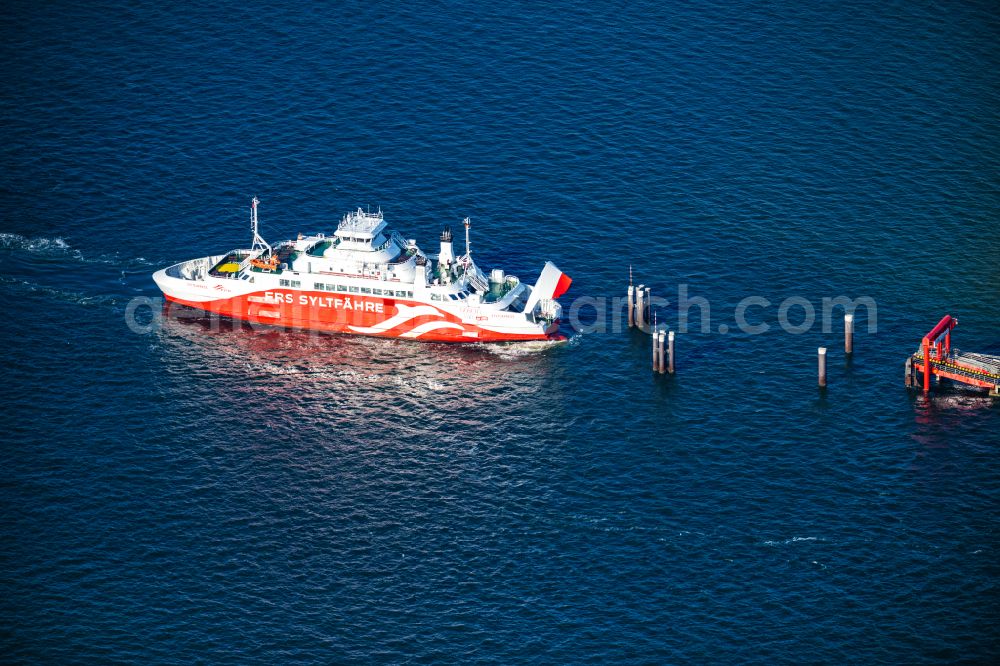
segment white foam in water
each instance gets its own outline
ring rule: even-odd
[[[78,261],[85,263],[99,263],[125,267],[146,266],[151,266],[155,264],[144,257],[137,257],[130,259],[124,259],[116,254],[87,257],[79,250],[73,248],[70,244],[60,237],[52,238],[28,238],[19,234],[11,233],[0,233],[0,249],[33,253],[51,256],[69,256]]]
[[[816,537],[794,537],[783,541],[771,540],[763,542],[766,546],[787,545],[797,542],[810,541],[818,541],[823,539]]]
[[[0,233],[0,246],[4,249],[17,249],[36,252],[61,251],[67,251],[71,249],[67,242],[61,238],[38,238],[30,239],[18,234],[8,233]]]
[[[538,340],[519,342],[495,343],[479,343],[473,345],[502,358],[514,358],[541,353],[545,352],[558,346],[569,344],[574,339],[579,336],[575,336],[569,340]]]
[[[29,294],[40,294],[55,300],[83,305],[112,306],[119,304],[120,298],[110,294],[93,294],[89,295],[39,284],[21,279],[0,276],[0,283],[8,286],[11,290]]]

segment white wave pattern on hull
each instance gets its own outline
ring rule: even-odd
[[[439,317],[443,316],[437,309],[429,306],[408,306],[404,304],[396,304],[397,314],[388,319],[373,326],[365,327],[351,325],[349,327],[352,331],[363,334],[370,335],[376,334],[391,330],[408,322],[415,318],[422,316],[434,316]]]
[[[409,338],[416,338],[428,332],[443,329],[455,329],[464,331],[465,329],[460,325],[448,322],[427,322],[417,326],[411,330],[400,335],[400,337]]]

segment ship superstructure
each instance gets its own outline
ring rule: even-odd
[[[257,211],[259,202],[255,197],[251,205],[252,247],[182,262],[156,272],[153,278],[168,300],[241,320],[275,325],[355,334],[453,342],[537,340],[557,338],[562,306],[556,300],[570,287],[571,279],[548,261],[533,287],[495,267],[486,274],[473,260],[469,245],[470,219],[465,218],[465,253],[457,257],[451,230],[446,226],[441,234],[438,254],[425,253],[415,242],[389,229],[380,210],[373,212],[358,209],[344,216],[332,235],[318,233],[271,245],[259,235]]]

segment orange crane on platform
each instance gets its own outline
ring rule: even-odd
[[[932,375],[976,387],[989,389],[992,396],[1000,398],[1000,356],[972,353],[964,353],[951,348],[951,333],[959,321],[955,318],[946,314],[938,323],[922,340],[920,348],[906,360],[905,385],[909,387],[917,386],[917,373],[922,375],[924,393],[929,393]]]

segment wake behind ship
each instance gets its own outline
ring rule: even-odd
[[[495,342],[557,339],[562,309],[557,300],[569,287],[572,280],[548,261],[533,287],[495,267],[487,274],[476,265],[469,249],[469,218],[465,218],[466,250],[462,257],[455,256],[451,231],[446,227],[440,236],[440,252],[431,255],[387,227],[381,211],[373,213],[357,210],[344,216],[333,235],[315,234],[271,246],[258,234],[257,198],[251,204],[252,248],[182,262],[156,272],[152,277],[169,301],[242,320],[273,325],[352,334],[450,342]]]

